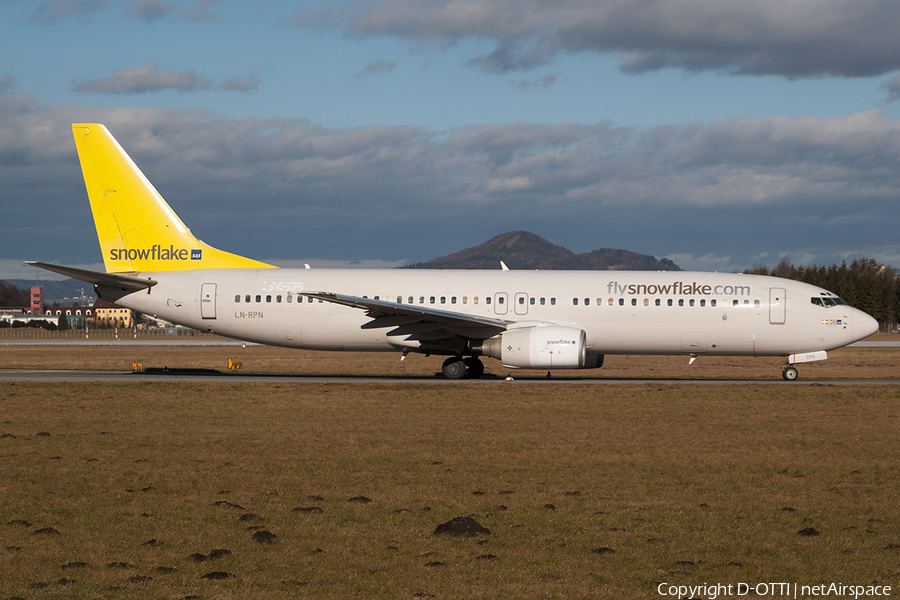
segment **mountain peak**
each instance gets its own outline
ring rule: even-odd
[[[671,261],[629,251],[605,248],[582,254],[577,254],[528,231],[511,231],[497,235],[483,244],[425,262],[407,265],[400,268],[490,269],[498,269],[501,260],[512,269],[571,270],[682,270]]]

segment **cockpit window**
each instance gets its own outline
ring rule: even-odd
[[[841,305],[845,305],[844,301],[837,297],[811,297],[811,303],[815,305],[820,306],[827,308],[834,306]]]

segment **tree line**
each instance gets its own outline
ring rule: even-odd
[[[30,306],[30,290],[23,290],[4,280],[0,280],[0,307],[26,307]]]
[[[898,271],[871,258],[858,258],[848,264],[844,260],[840,265],[820,266],[793,265],[788,259],[784,259],[774,267],[759,266],[746,270],[745,273],[780,277],[804,282],[824,288],[838,295],[849,305],[862,310],[872,316],[883,326],[896,323],[900,314],[900,284],[898,284]]]

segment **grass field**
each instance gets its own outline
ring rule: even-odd
[[[469,386],[314,384],[67,384],[0,383],[0,598],[496,598],[658,598],[657,583],[684,584],[762,582],[897,584],[900,579],[900,477],[899,390],[894,386],[769,385]],[[456,516],[471,516],[492,533],[475,537],[435,536],[435,527]],[[278,536],[271,545],[253,541],[259,530]],[[203,578],[211,573],[229,574],[225,580]]]
[[[141,363],[146,368],[208,369],[226,371],[229,358],[242,361],[242,372],[323,375],[362,375],[429,376],[440,373],[443,357],[411,354],[401,363],[399,353],[346,353],[303,351],[263,346],[226,346],[138,345],[125,340],[114,346],[82,346],[60,345],[40,346],[5,343],[0,339],[0,369],[68,369],[130,371],[132,363]],[[555,377],[596,378],[754,378],[781,379],[782,357],[701,357],[691,366],[687,356],[621,356],[609,355],[603,368],[572,371],[553,371]],[[844,348],[828,353],[829,360],[798,365],[801,379],[895,379],[900,377],[900,348]],[[497,360],[485,358],[486,375],[504,376],[511,371],[503,368]],[[512,370],[513,377],[544,377],[547,371]],[[884,338],[894,341],[899,337],[893,334]]]

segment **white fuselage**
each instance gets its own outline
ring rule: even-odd
[[[301,293],[332,292],[507,321],[508,329],[545,325],[561,325],[582,328],[586,333],[588,354],[653,354],[780,355],[827,350],[841,347],[877,331],[877,323],[868,314],[831,300],[815,303],[814,298],[836,299],[835,295],[818,287],[786,279],[752,275],[691,272],[287,269],[221,269],[140,273],[136,277],[159,281],[153,288],[111,299],[124,306],[176,323],[238,339],[293,348],[367,351],[420,350],[420,341],[387,335],[391,328],[362,329],[372,319],[362,310],[306,297]]]

